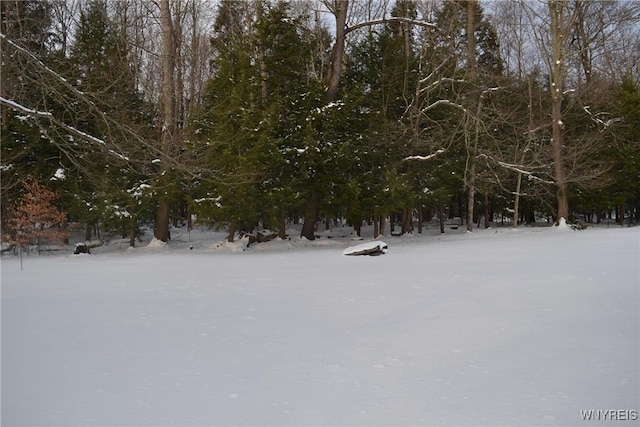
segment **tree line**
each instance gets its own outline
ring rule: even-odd
[[[228,229],[229,239],[259,227],[275,230],[282,239],[289,221],[301,222],[302,236],[314,240],[317,228],[343,218],[359,233],[363,223],[374,224],[374,235],[387,234],[391,225],[407,233],[436,217],[443,233],[446,219],[460,216],[468,230],[505,217],[515,226],[543,216],[555,221],[640,220],[640,4],[633,2],[562,0],[481,3],[475,0],[310,0],[306,1],[102,0],[14,0],[1,2],[1,124],[2,226],[5,238],[15,240],[17,218],[35,183],[57,194],[56,208],[65,218],[47,226],[63,230],[69,222],[84,225],[89,240],[97,228],[121,231],[133,247],[143,227],[153,224],[155,238],[169,241],[171,226],[196,221]]]

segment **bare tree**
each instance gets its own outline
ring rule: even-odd
[[[547,0],[547,6],[548,20],[530,7],[528,11],[531,25],[539,30],[533,32],[538,46],[549,75],[550,87],[549,93],[551,102],[551,127],[552,131],[551,150],[553,161],[553,177],[556,189],[557,209],[557,219],[558,223],[569,216],[569,203],[568,186],[565,159],[565,138],[566,130],[563,118],[563,101],[565,97],[566,59],[570,41],[570,35],[577,18],[575,9],[571,10],[568,0]]]
[[[472,231],[473,227],[475,196],[476,160],[478,145],[478,141],[480,129],[479,114],[481,112],[483,97],[481,96],[478,101],[477,111],[475,121],[475,128],[473,141],[470,141],[471,137],[468,131],[465,132],[465,145],[467,148],[467,166],[465,169],[465,183],[467,187],[467,222],[466,226],[468,231]],[[476,1],[470,0],[467,3],[466,13],[467,55],[467,78],[472,85],[477,83],[476,78],[476,49],[475,26],[475,17]],[[465,130],[467,126],[472,120],[468,114],[465,120]]]
[[[161,12],[162,38],[163,53],[162,58],[163,84],[162,98],[163,110],[163,122],[161,134],[161,141],[162,151],[166,153],[170,153],[174,146],[174,141],[177,132],[175,106],[175,71],[176,51],[175,36],[169,0],[161,0],[160,4]],[[167,194],[159,194],[155,228],[155,238],[166,243],[169,238],[169,202]],[[162,192],[163,188],[158,190]]]
[[[635,66],[636,76],[638,69],[640,33],[637,26],[640,22],[640,3],[624,1],[596,1],[574,0],[570,5],[573,9],[576,16],[569,43],[571,50],[568,57],[568,65],[575,67],[576,88],[581,89],[583,85],[589,86],[593,79],[604,78],[620,81],[624,75],[632,71]]]
[[[349,0],[333,0],[333,3],[325,2],[327,6],[335,16],[336,32],[335,42],[332,50],[326,95],[327,99],[333,100],[337,97],[341,74],[342,74],[342,63],[344,55],[345,45],[345,35],[347,15],[349,4]]]

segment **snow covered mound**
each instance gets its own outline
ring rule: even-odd
[[[249,246],[249,237],[250,236],[246,235],[240,238],[236,238],[233,242],[229,242],[225,237],[225,239],[214,244],[211,248],[215,250],[230,252],[242,252],[246,250]]]
[[[347,248],[343,251],[343,255],[351,256],[362,255],[367,255],[374,256],[384,254],[388,251],[388,246],[385,242],[379,241],[375,241],[373,242],[368,242]]]
[[[167,247],[167,243],[155,238],[154,238],[147,244],[146,248],[165,248]]]
[[[571,226],[567,223],[565,218],[561,217],[559,221],[557,226],[556,229],[562,231],[572,231],[572,230]]]

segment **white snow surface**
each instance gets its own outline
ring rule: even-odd
[[[92,255],[33,255],[23,257],[24,272],[16,255],[2,256],[2,426],[234,426],[238,425],[283,426],[408,425],[471,426],[638,425],[630,421],[608,422],[582,421],[581,410],[639,410],[640,236],[638,227],[556,232],[556,228],[497,229],[438,235],[432,229],[420,237],[385,237],[390,252],[382,257],[342,257],[351,239],[287,240],[254,245],[241,252],[222,250],[195,234],[161,248],[155,243],[135,251],[103,246],[92,249]]]

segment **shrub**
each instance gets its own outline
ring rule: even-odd
[[[66,214],[55,206],[56,194],[38,183],[33,179],[27,179],[22,182],[24,193],[14,206],[9,211],[10,217],[6,223],[8,240],[28,250],[29,245],[35,244],[39,252],[43,244],[51,240],[68,238],[68,234],[65,229]]]

